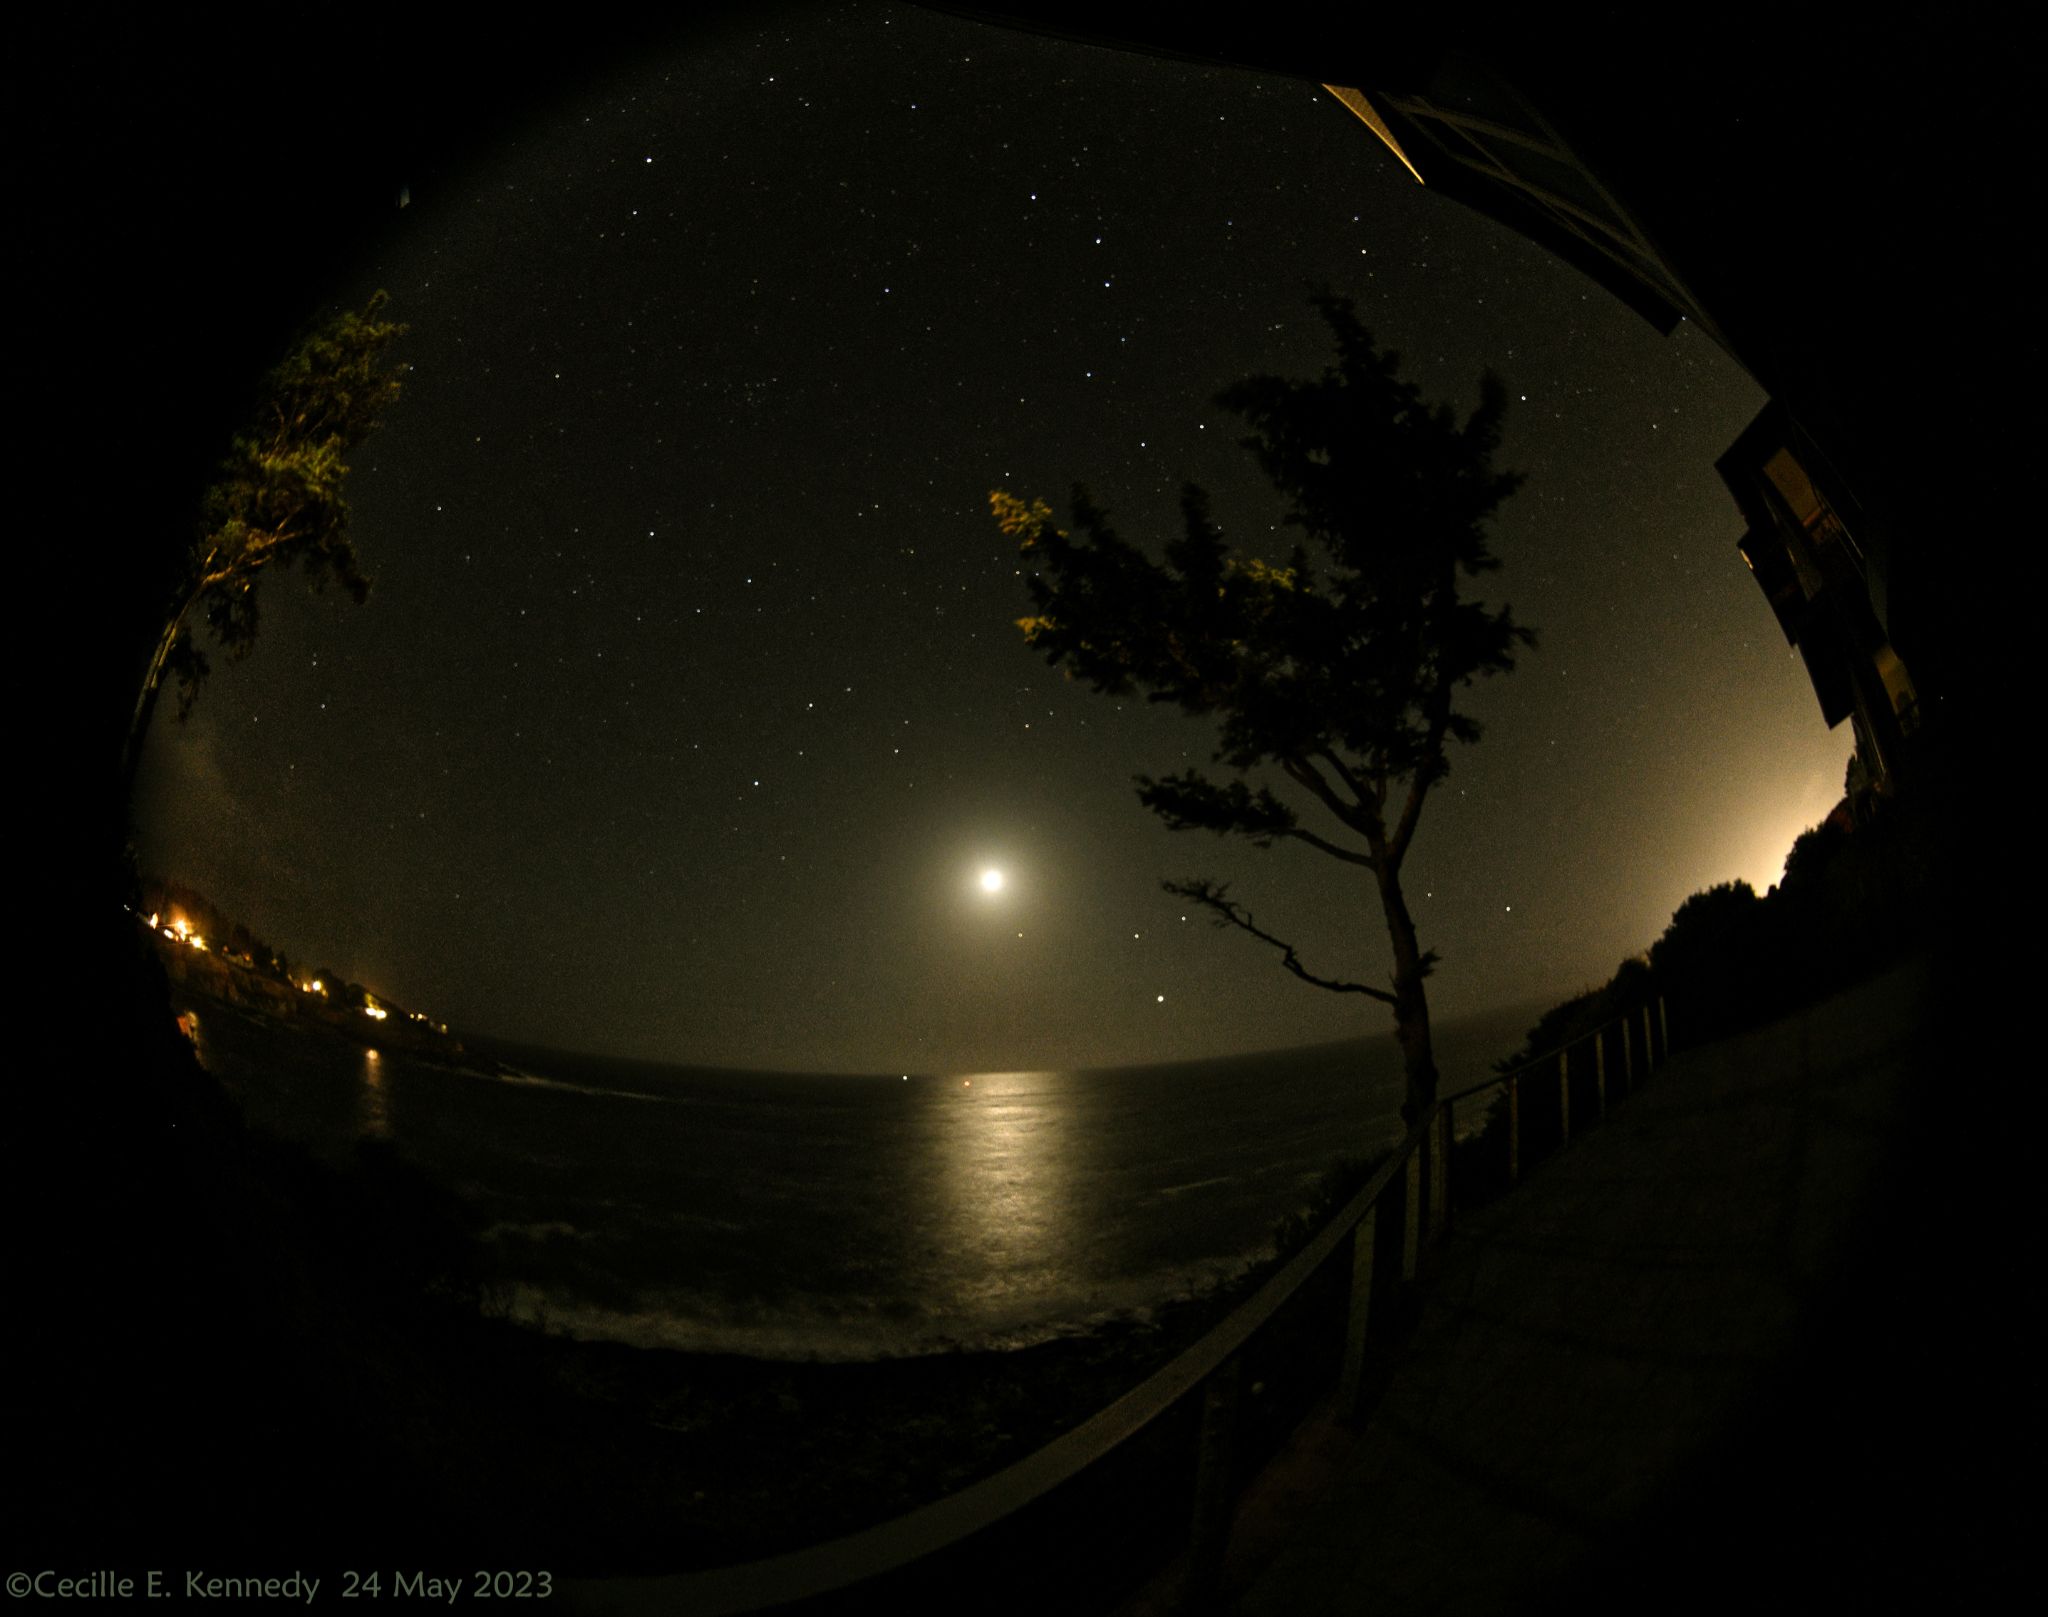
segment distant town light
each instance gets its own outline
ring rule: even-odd
[[[383,1020],[387,1018],[388,1013],[383,1009],[374,1005],[365,1006],[365,1015],[376,1020]]]

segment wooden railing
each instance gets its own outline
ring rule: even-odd
[[[1213,1598],[1228,1542],[1234,1503],[1246,1350],[1292,1300],[1332,1264],[1347,1270],[1336,1400],[1341,1418],[1355,1422],[1365,1414],[1371,1347],[1390,1317],[1402,1315],[1421,1255],[1449,1225],[1455,1204],[1451,1179],[1458,1109],[1481,1096],[1506,1092],[1506,1183],[1518,1181],[1523,1169],[1526,1096],[1554,1084],[1558,1148],[1572,1139],[1574,1089],[1599,1117],[1666,1058],[1668,1042],[1664,1003],[1655,998],[1543,1056],[1438,1099],[1420,1123],[1341,1210],[1294,1256],[1210,1331],[1126,1395],[1032,1455],[953,1495],[867,1530],[773,1558],[701,1572],[575,1584],[579,1610],[682,1613],[710,1617],[823,1599],[960,1547],[1089,1472],[1185,1401],[1200,1399],[1181,1606],[1197,1612]]]
[[[1623,1096],[1667,1056],[1669,1044],[1665,1005],[1660,995],[1516,1068],[1439,1099],[1447,1132],[1454,1141],[1456,1104],[1505,1090],[1507,1105],[1506,1131],[1509,1184],[1519,1180],[1523,1142],[1521,1113],[1523,1089],[1544,1081],[1555,1081],[1560,1147],[1569,1146],[1572,1130],[1572,1099],[1575,1078],[1593,1102],[1596,1122],[1605,1118],[1612,1086]]]

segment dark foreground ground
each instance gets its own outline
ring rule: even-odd
[[[1924,960],[1765,1028],[1678,1056],[1609,1120],[1502,1200],[1462,1220],[1438,1249],[1417,1322],[1362,1430],[1325,1413],[1302,1430],[1246,1498],[1216,1606],[1253,1617],[1364,1612],[1488,1614],[1800,1609],[1908,1601],[1922,1609],[1989,1610],[2032,1563],[2039,1434],[2030,1252],[2039,1217],[2013,1168],[2038,1110],[2028,1087],[1943,1011],[1953,986]],[[1122,1617],[1170,1610],[1181,1585],[1169,1570]]]
[[[146,998],[158,1107],[107,1112],[102,1154],[87,1173],[53,1175],[29,1252],[45,1266],[14,1331],[23,1353],[7,1406],[17,1505],[6,1537],[39,1563],[127,1568],[196,1563],[253,1570],[412,1564],[543,1567],[559,1577],[673,1571],[763,1557],[890,1519],[1024,1457],[1116,1398],[1199,1335],[1248,1283],[1162,1305],[1145,1321],[1004,1353],[955,1353],[861,1363],[801,1363],[647,1350],[544,1333],[502,1318],[462,1207],[383,1146],[366,1145],[345,1169],[251,1130]],[[74,1059],[87,1069],[94,1041],[85,1031]]]
[[[1196,1584],[1205,1610],[1261,1617],[1389,1611],[1457,1614],[1683,1612],[1911,1599],[1934,1609],[1989,1609],[2030,1555],[2033,1313],[2023,1255],[2030,1198],[2004,1146],[2029,1136],[2033,1101],[1943,1016],[1952,984],[1924,957],[1803,1011],[1671,1059],[1648,1084],[1506,1196],[1461,1216],[1427,1261],[1409,1331],[1387,1345],[1365,1421],[1347,1425],[1326,1405],[1283,1447],[1241,1500],[1227,1564]],[[981,1610],[1111,1610],[1124,1617],[1188,1611],[1186,1566],[1172,1563],[1135,1589],[1118,1555],[1138,1547],[1142,1496],[1098,1500],[1111,1525],[1082,1546],[1072,1525],[952,1565],[945,1585],[915,1571],[801,1607],[808,1613],[907,1607],[947,1592]],[[724,1587],[683,1577],[571,1585],[571,1598],[608,1614],[717,1609]],[[1168,1456],[1146,1486],[1170,1492],[1176,1468]],[[1194,1454],[1182,1433],[1180,1475]]]
[[[874,1525],[954,1492],[1042,1447],[1120,1396],[1204,1332],[1238,1290],[1165,1306],[1151,1322],[1002,1353],[952,1353],[867,1362],[802,1363],[657,1351],[508,1329],[486,1347],[527,1389],[504,1413],[522,1432],[465,1484],[477,1506],[461,1536],[482,1532],[484,1518],[517,1514],[520,1552],[568,1574],[672,1571],[760,1558]],[[550,1430],[535,1430],[532,1416],[550,1404]]]
[[[2040,1108],[2028,1065],[1993,1030],[2014,1020],[1998,973],[1963,980],[1950,965],[1915,966],[1731,1042],[1681,1054],[1647,1089],[1509,1196],[1462,1219],[1429,1270],[1416,1331],[1387,1368],[1385,1398],[1364,1437],[1313,1422],[1242,1506],[1237,1556],[1214,1591],[1250,1612],[1695,1609],[1759,1596],[1984,1598],[2018,1568],[2038,1448],[2033,1291]],[[95,1043],[156,1039],[152,1088],[71,1120],[95,1158],[41,1161],[26,1243],[7,1407],[12,1560],[52,1568],[543,1567],[563,1579],[668,1573],[753,1559],[884,1521],[1018,1459],[1111,1401],[1201,1332],[1229,1299],[1190,1300],[1147,1327],[1025,1350],[856,1365],[786,1365],[568,1342],[491,1319],[448,1209],[399,1163],[373,1152],[345,1176],[242,1129],[161,1012],[161,989],[139,1028],[78,1028],[74,1093],[90,1107]],[[1011,1564],[1058,1572],[1062,1609],[1102,1609],[1143,1578],[1145,1545],[1180,1520],[1190,1433],[1167,1433],[1158,1451],[1054,1534],[1010,1545]],[[1032,1609],[1010,1576],[963,1556],[933,1574],[983,1610]]]

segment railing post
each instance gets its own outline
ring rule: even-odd
[[[1607,1108],[1606,1083],[1606,1066],[1604,1050],[1604,1030],[1593,1033],[1590,1041],[1594,1068],[1596,1111],[1598,1120],[1604,1122]]]
[[[1339,1409],[1347,1421],[1357,1418],[1363,1390],[1363,1374],[1371,1319],[1377,1210],[1377,1204],[1369,1208],[1352,1232],[1351,1286],[1344,1353],[1339,1388]]]
[[[1414,1200],[1416,1216],[1412,1223],[1414,1244],[1418,1255],[1432,1244],[1435,1234],[1433,1214],[1435,1168],[1433,1148],[1434,1115],[1425,1118],[1422,1128],[1413,1143],[1410,1159],[1417,1173],[1417,1188]]]
[[[1240,1354],[1234,1353],[1205,1379],[1187,1577],[1181,1593],[1180,1609],[1188,1614],[1212,1609],[1216,1603],[1233,1508],[1231,1471],[1240,1380]]]
[[[1520,1157],[1519,1100],[1518,1078],[1511,1076],[1506,1081],[1508,1105],[1508,1175],[1511,1185],[1519,1182]]]
[[[1624,1015],[1620,1022],[1624,1084],[1625,1092],[1630,1093],[1641,1083],[1641,1074],[1636,1046],[1637,1041],[1632,1019]]]
[[[1403,1165],[1404,1180],[1401,1279],[1404,1284],[1414,1279],[1418,1252],[1418,1239],[1421,1208],[1421,1166],[1417,1159],[1420,1153],[1411,1146]]]
[[[1441,1115],[1441,1152],[1436,1183],[1437,1189],[1437,1207],[1436,1220],[1439,1233],[1449,1228],[1453,1217],[1452,1182],[1452,1161],[1455,1149],[1454,1102],[1446,1100],[1443,1105]]]
[[[1570,1071],[1569,1046],[1558,1053],[1559,1066],[1558,1079],[1560,1110],[1560,1149],[1569,1147],[1571,1132],[1569,1075]]]
[[[1631,1013],[1631,1021],[1641,1021],[1641,1041],[1644,1053],[1644,1070],[1646,1074],[1653,1070],[1657,1063],[1657,1059],[1653,1044],[1651,1019],[1648,1005],[1646,1003]]]
[[[1665,1020],[1663,999],[1660,993],[1652,997],[1646,1012],[1651,1024],[1652,1039],[1657,1051],[1657,1058],[1660,1063],[1669,1060],[1670,1050],[1668,1028]]]

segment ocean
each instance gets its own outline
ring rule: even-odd
[[[1399,1139],[1400,1063],[1391,1033],[1284,1052],[1115,1069],[848,1076],[671,1067],[465,1039],[470,1055],[442,1063],[394,1050],[372,1054],[339,1038],[206,1002],[198,1009],[201,1058],[241,1103],[251,1124],[339,1158],[363,1138],[381,1139],[475,1207],[514,1314],[575,1335],[693,1351],[826,1361],[1017,1346],[1083,1332],[1209,1288],[1271,1253],[1275,1221],[1304,1204],[1320,1176],[1339,1156],[1364,1156]],[[1436,1049],[1447,1092],[1481,1078],[1521,1041],[1540,1005],[1439,1024]]]

